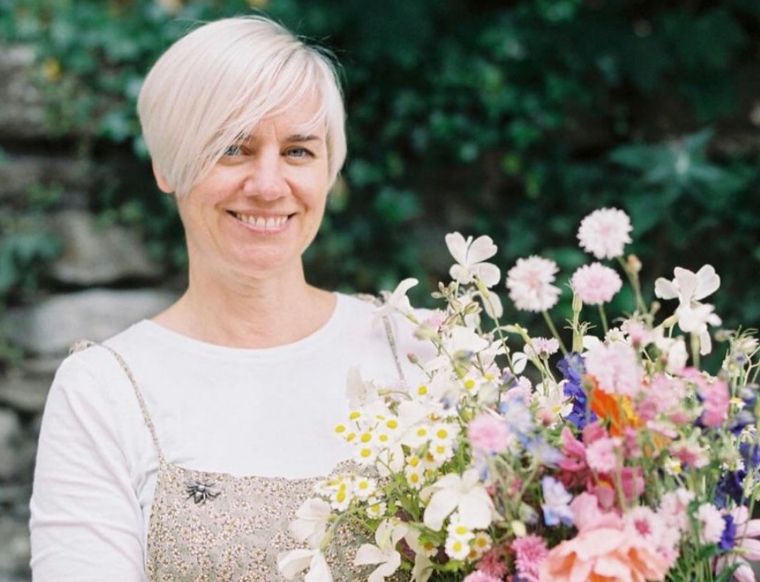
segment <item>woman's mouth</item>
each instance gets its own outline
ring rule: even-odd
[[[228,211],[228,213],[252,230],[259,232],[273,233],[282,231],[286,226],[293,214],[288,214],[261,216],[260,215],[239,213],[234,211]]]

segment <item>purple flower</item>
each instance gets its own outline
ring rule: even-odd
[[[559,361],[557,367],[562,374],[566,381],[564,385],[564,395],[572,399],[572,409],[566,418],[581,430],[589,423],[597,419],[596,415],[588,409],[586,393],[582,386],[582,378],[585,371],[585,363],[583,357],[579,354],[574,352],[569,354]]]
[[[731,514],[722,516],[725,523],[724,531],[719,542],[719,548],[724,551],[729,551],[735,546],[736,540],[736,525]]]
[[[747,475],[746,470],[742,469],[737,471],[730,471],[726,472],[718,483],[715,498],[716,505],[719,507],[726,507],[729,499],[737,503],[741,503],[743,496],[743,489],[742,484]]]
[[[579,354],[575,352],[570,353],[557,363],[557,367],[565,379],[572,383],[580,385],[584,373],[585,375],[585,363],[583,357]]]

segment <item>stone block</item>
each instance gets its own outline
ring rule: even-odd
[[[12,373],[5,377],[0,378],[0,403],[14,410],[28,414],[38,414],[43,411],[48,391],[52,378],[28,378],[16,373]]]
[[[80,292],[55,295],[29,308],[19,308],[9,311],[5,324],[9,340],[33,354],[44,356],[65,356],[73,342],[83,339],[101,342],[132,324],[161,312],[177,299],[174,293],[151,289],[123,290],[93,289]]]
[[[50,267],[49,274],[53,279],[69,285],[86,286],[106,285],[129,279],[147,281],[160,279],[163,272],[162,267],[148,256],[147,252],[139,238],[135,233],[121,226],[113,225],[106,228],[99,228],[93,216],[86,212],[70,210],[57,214],[52,228],[61,236],[63,244],[63,253]]]
[[[22,460],[19,457],[19,447],[22,436],[20,423],[15,413],[10,410],[0,409],[0,481],[6,481],[18,476],[22,469],[20,465]]]
[[[91,183],[93,174],[89,162],[64,155],[41,155],[6,153],[0,161],[0,201],[16,200],[25,202],[30,189],[40,185],[55,185],[64,189],[62,202],[68,207],[83,207],[88,200],[84,193]]]
[[[31,71],[35,61],[34,49],[30,46],[18,45],[0,45],[0,101],[0,138],[27,139],[46,137],[49,132],[46,126],[43,99],[39,91],[31,81]]]
[[[13,575],[15,580],[30,580],[29,564],[31,552],[28,524],[24,521],[5,516],[0,516],[0,552],[0,573],[7,574],[0,579],[7,580]]]

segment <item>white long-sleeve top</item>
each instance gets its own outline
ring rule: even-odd
[[[397,383],[398,373],[382,320],[374,318],[374,305],[339,293],[335,312],[322,328],[299,342],[273,348],[254,350],[224,347],[193,340],[145,319],[105,343],[123,356],[143,394],[163,452],[168,462],[192,469],[241,475],[295,478],[325,475],[352,452],[334,433],[334,425],[344,421],[349,411],[345,394],[347,371],[358,363],[363,378]],[[43,415],[31,505],[32,565],[34,582],[145,582],[145,545],[159,459],[130,381],[111,352],[97,345],[69,356],[58,369]],[[391,319],[399,355],[407,380],[416,374],[405,358],[406,353],[427,349],[411,337],[412,325],[401,318]]]

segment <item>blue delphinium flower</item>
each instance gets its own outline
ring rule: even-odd
[[[524,444],[526,451],[539,463],[543,465],[555,466],[564,456],[558,449],[552,446],[542,436],[538,436],[529,439]]]
[[[574,352],[569,354],[557,363],[557,367],[562,374],[566,381],[564,385],[564,395],[572,399],[572,411],[565,417],[581,431],[588,423],[597,419],[596,415],[588,409],[587,399],[585,391],[582,386],[582,378],[585,371],[585,362],[580,354]]]
[[[743,495],[743,489],[742,484],[746,476],[746,470],[741,469],[736,471],[729,471],[725,472],[717,486],[715,497],[716,506],[720,508],[725,508],[729,500],[733,500],[736,504],[741,504]]]
[[[736,540],[736,525],[732,516],[730,515],[722,515],[723,519],[725,523],[725,527],[719,543],[719,548],[723,551],[729,551],[735,546]]]
[[[541,481],[544,501],[541,507],[544,515],[544,522],[549,526],[554,526],[560,523],[567,525],[573,525],[573,515],[572,510],[569,506],[572,496],[559,481],[550,476],[544,476]]]

